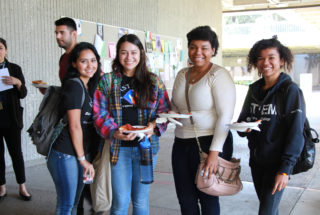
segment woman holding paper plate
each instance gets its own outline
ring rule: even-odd
[[[179,119],[183,126],[177,126],[175,130],[175,138],[172,153],[172,164],[176,190],[182,214],[196,215],[201,213],[198,204],[200,200],[202,215],[220,214],[219,198],[216,196],[210,196],[198,190],[195,183],[196,172],[200,161],[199,150],[196,140],[196,136],[198,136],[202,150],[208,154],[204,167],[205,174],[210,175],[217,171],[218,161],[218,155],[227,160],[231,160],[233,148],[232,136],[227,125],[230,123],[233,116],[236,95],[235,88],[231,75],[226,69],[215,64],[211,63],[211,58],[217,54],[219,43],[216,33],[208,26],[201,26],[194,29],[187,34],[188,44],[188,53],[189,57],[192,62],[192,66],[182,69],[178,74],[175,80],[172,95],[172,111],[182,114],[189,114],[186,98],[186,82],[189,86],[188,95],[192,117],[194,121],[194,126],[189,119]]]
[[[0,38],[0,73],[2,85],[2,88],[0,92],[0,201],[6,197],[7,193],[5,184],[6,184],[5,174],[4,139],[11,157],[14,171],[16,176],[16,180],[19,185],[19,194],[22,199],[26,201],[31,200],[31,196],[26,189],[25,184],[25,174],[24,161],[21,146],[21,130],[23,126],[23,108],[21,107],[20,100],[24,98],[27,94],[24,77],[21,70],[20,66],[9,62],[6,58],[7,50],[7,44],[4,39]]]
[[[250,85],[248,92],[239,117],[238,122],[254,122],[261,119],[260,131],[252,130],[247,130],[250,132],[239,132],[239,136],[247,136],[250,152],[250,158],[249,163],[251,170],[254,186],[260,202],[259,211],[259,215],[266,214],[271,215],[275,215],[279,213],[278,208],[284,190],[288,183],[289,177],[296,162],[302,150],[304,141],[303,134],[303,129],[306,116],[304,99],[302,92],[296,84],[292,82],[291,78],[281,70],[286,70],[290,71],[292,69],[293,57],[290,49],[280,43],[276,37],[269,39],[264,39],[256,42],[249,52],[248,57],[248,72],[252,68],[257,69],[259,76],[263,77]],[[277,108],[276,95],[281,91],[285,92],[286,98],[279,98],[283,101],[284,107]],[[281,116],[276,112],[283,109]]]
[[[164,85],[158,76],[148,71],[146,64],[146,56],[141,42],[137,36],[132,34],[128,34],[121,37],[118,42],[116,48],[117,53],[112,65],[112,72],[103,75],[94,96],[94,114],[96,127],[101,136],[110,141],[111,147],[111,154],[112,190],[113,196],[111,210],[111,215],[120,214],[118,215],[127,214],[128,209],[131,197],[133,208],[133,214],[142,215],[149,214],[149,192],[150,184],[144,184],[140,182],[140,163],[139,142],[137,137],[137,133],[127,133],[126,130],[136,125],[145,126],[145,129],[140,132],[150,138],[153,156],[153,167],[155,168],[156,161],[159,148],[159,137],[166,129],[166,123],[156,124],[155,121],[158,113],[165,113],[169,111],[171,105]]]

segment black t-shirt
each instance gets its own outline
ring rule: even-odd
[[[128,77],[124,75],[123,76],[120,89],[121,95],[122,115],[122,124],[138,125],[139,124],[138,119],[138,111],[136,106],[135,105],[133,90],[131,84],[131,83],[133,79],[132,77]],[[136,137],[136,139],[132,141],[123,141],[121,142],[121,146],[137,146],[138,142]]]
[[[82,83],[82,88],[78,82],[72,80],[68,80],[65,84],[63,89],[62,98],[62,108],[61,112],[63,116],[68,110],[77,109],[81,109],[81,124],[83,135],[83,145],[85,154],[87,154],[96,151],[99,143],[99,139],[93,124],[93,112],[92,114],[93,104],[92,99]],[[53,149],[63,153],[71,155],[76,156],[68,126],[66,126],[61,133],[54,144]],[[81,106],[83,90],[85,93],[85,97],[83,105]]]

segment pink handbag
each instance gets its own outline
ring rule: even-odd
[[[243,186],[239,176],[241,169],[240,163],[240,159],[233,158],[230,162],[218,156],[218,168],[217,172],[209,177],[204,174],[203,169],[207,155],[206,153],[202,152],[201,155],[201,159],[196,176],[196,183],[197,187],[200,191],[205,193],[209,195],[218,196],[222,196],[233,195],[237,193],[242,190]]]
[[[244,188],[240,179],[240,173],[241,169],[240,164],[240,159],[231,158],[233,160],[228,161],[218,156],[218,169],[216,173],[209,176],[204,175],[203,169],[207,155],[207,154],[202,151],[192,116],[190,116],[190,120],[194,130],[196,139],[198,145],[200,157],[200,162],[196,176],[195,181],[198,189],[203,192],[209,195],[218,196],[234,195]],[[190,68],[187,74],[185,92],[186,101],[188,109],[188,112],[191,112],[190,104],[188,96],[189,86],[190,72]]]

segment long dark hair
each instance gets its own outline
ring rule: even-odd
[[[62,82],[62,86],[64,85],[65,81],[71,78],[78,77],[80,77],[80,74],[78,70],[72,66],[72,63],[76,63],[76,62],[79,57],[81,52],[85,50],[91,50],[94,54],[97,60],[98,64],[97,70],[93,76],[89,79],[88,86],[88,91],[91,97],[92,97],[97,85],[100,78],[101,65],[100,61],[100,57],[94,46],[90,43],[86,42],[81,42],[76,45],[73,49],[70,54],[68,65],[68,69],[66,74]]]
[[[134,97],[137,107],[142,108],[147,108],[147,101],[154,101],[153,95],[154,87],[154,83],[152,83],[152,73],[148,71],[146,64],[146,57],[145,52],[143,46],[141,42],[137,36],[133,34],[128,34],[121,37],[117,43],[116,49],[117,49],[116,57],[112,63],[112,67],[113,71],[118,71],[123,74],[124,69],[120,62],[119,57],[121,45],[125,42],[131,43],[135,45],[139,48],[140,52],[140,61],[136,67],[134,75],[131,83],[130,84],[133,89],[134,93]]]

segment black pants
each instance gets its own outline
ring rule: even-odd
[[[6,184],[5,173],[5,161],[4,140],[5,140],[7,147],[7,149],[11,157],[12,162],[14,171],[16,176],[16,180],[18,184],[26,183],[25,182],[25,174],[24,161],[21,146],[21,129],[13,127],[11,128],[0,128],[0,185],[2,185]]]
[[[278,170],[276,169],[268,169],[264,167],[260,166],[251,165],[251,171],[254,185],[259,201],[259,215],[278,215],[279,213],[279,206],[284,190],[284,189],[280,191],[276,191],[272,196],[272,191],[274,186],[275,178]]]
[[[174,143],[172,153],[172,162],[173,172],[176,190],[181,210],[182,215],[200,215],[200,211],[198,203],[200,201],[202,215],[219,215],[220,213],[219,197],[215,196],[211,196],[204,193],[198,190],[195,183],[195,179],[198,166],[200,162],[199,152],[197,143],[195,138],[185,139],[181,139],[176,137]],[[223,148],[223,152],[218,155],[227,160],[231,159],[233,151],[233,144],[232,135],[230,131],[228,136]],[[204,136],[199,138],[202,150],[207,153],[208,153],[213,136]]]

